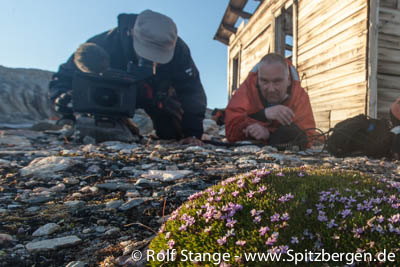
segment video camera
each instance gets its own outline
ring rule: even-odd
[[[79,72],[75,73],[72,81],[73,95],[72,99],[74,111],[80,113],[88,113],[93,115],[96,117],[106,117],[110,118],[125,117],[131,117],[134,115],[136,104],[137,81],[128,74],[121,71],[113,71],[115,70],[102,74],[98,74]]]
[[[123,122],[123,118],[133,118],[135,111],[137,90],[140,90],[139,85],[141,81],[146,79],[149,75],[133,75],[132,73],[110,69],[105,72],[100,74],[80,72],[75,73],[72,80],[72,98],[73,110],[78,113],[89,114],[90,117],[84,116],[78,117],[74,126],[79,132],[80,137],[90,136],[98,142],[109,141],[113,140],[116,141],[129,142],[136,141],[137,137],[130,131],[129,127]]]

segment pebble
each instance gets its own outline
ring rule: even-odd
[[[54,250],[63,247],[73,246],[79,244],[82,240],[76,236],[65,236],[67,237],[63,237],[45,240],[34,242],[30,242],[26,244],[26,249],[30,252],[36,252]]]
[[[59,230],[60,228],[61,227],[57,224],[53,223],[49,223],[39,228],[34,232],[33,232],[32,236],[36,237],[50,235]]]

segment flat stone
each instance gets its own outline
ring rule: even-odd
[[[204,148],[200,146],[191,146],[187,147],[184,151],[185,152],[198,152],[205,151],[205,148]]]
[[[127,190],[134,189],[135,187],[134,185],[126,183],[118,182],[109,182],[111,183],[98,184],[95,186],[101,189],[104,189],[112,191],[121,190],[125,191]]]
[[[261,148],[257,146],[253,145],[247,145],[245,146],[240,146],[235,148],[234,151],[234,152],[247,153],[255,153],[261,150]]]
[[[0,144],[12,145],[18,147],[31,147],[32,145],[30,141],[26,138],[21,136],[8,136],[0,135]]]
[[[80,180],[79,182],[79,179],[75,178],[64,178],[63,181],[65,184],[74,185],[79,184]]]
[[[85,201],[75,200],[73,201],[68,201],[64,202],[64,206],[65,205],[70,208],[72,209],[76,209],[84,207],[86,204],[86,202]]]
[[[124,202],[121,200],[112,200],[114,201],[107,202],[106,205],[106,209],[118,209]]]
[[[55,175],[53,174],[60,171],[64,171],[80,163],[80,161],[73,159],[65,157],[55,156],[49,156],[51,157],[38,158],[31,161],[29,165],[25,167],[20,170],[20,175],[25,176],[32,175],[40,177],[50,177]]]
[[[112,228],[108,230],[103,234],[106,236],[112,236],[118,234],[120,231],[121,230],[117,227],[112,227]]]
[[[119,207],[119,210],[124,211],[126,211],[133,208],[138,206],[143,203],[144,203],[144,200],[141,198],[134,198],[136,199],[132,199],[126,202]]]
[[[52,197],[44,196],[36,196],[38,197],[33,197],[26,199],[23,200],[23,202],[30,204],[35,204],[44,203],[49,201],[53,199]]]
[[[135,145],[123,143],[115,141],[111,141],[107,142],[103,142],[102,145],[104,145],[107,149],[115,151],[124,150],[130,150],[134,149],[138,147],[138,145]]]
[[[149,174],[144,174],[145,178],[152,179],[157,179],[161,180],[165,182],[172,181],[183,178],[188,175],[192,173],[192,171],[188,170],[169,171],[157,170],[151,170],[147,173]]]
[[[0,159],[0,167],[4,167],[2,168],[7,167],[11,167],[11,161],[6,160],[2,159]]]
[[[71,246],[73,246],[80,243],[81,239],[76,236],[72,235],[74,236],[68,236],[64,237],[45,240],[35,242],[31,242],[26,245],[26,249],[30,252],[34,252],[45,251],[54,250],[60,248]]]
[[[65,267],[84,267],[88,265],[84,262],[80,261],[71,261],[73,262],[69,262]]]
[[[43,226],[42,226],[35,231],[35,232],[31,235],[35,237],[42,236],[51,235],[53,233],[59,230],[60,228],[61,227],[57,224],[53,223],[49,223]]]

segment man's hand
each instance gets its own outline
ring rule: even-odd
[[[245,127],[247,128],[242,131],[244,132],[246,137],[250,137],[255,139],[258,140],[266,140],[269,138],[270,134],[268,129],[260,125],[260,124],[255,123]]]
[[[264,111],[265,117],[269,120],[276,120],[282,125],[290,125],[292,122],[294,116],[294,112],[289,108],[283,105],[277,105],[272,107],[264,109]]]
[[[199,146],[203,146],[203,142],[199,139],[195,137],[187,137],[185,138],[180,140],[179,143],[182,144],[187,144]]]

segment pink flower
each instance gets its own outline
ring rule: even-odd
[[[290,219],[290,217],[286,211],[285,213],[281,215],[281,219],[282,221],[286,221]]]
[[[255,192],[251,191],[246,194],[246,195],[248,198],[252,198],[253,197]]]
[[[262,193],[267,190],[267,187],[263,185],[264,186],[259,187],[257,192],[260,193]]]
[[[172,249],[175,244],[175,241],[172,239],[168,241],[167,244],[170,250],[171,249]]]
[[[269,227],[261,227],[259,230],[261,236],[264,236],[266,232],[270,230]]]
[[[217,240],[217,242],[219,245],[223,245],[227,242],[227,238],[225,236]]]
[[[259,183],[261,179],[259,178],[261,177],[255,177],[252,181],[253,184],[255,184]]]
[[[276,238],[275,238],[269,237],[271,238],[268,238],[265,244],[268,245],[272,245],[277,241]]]
[[[389,219],[387,220],[394,224],[400,222],[400,215],[399,213],[394,215]]]
[[[233,228],[234,226],[237,222],[236,220],[227,219],[226,227]]]
[[[235,244],[240,246],[244,246],[246,243],[246,241],[242,240],[238,240]]]
[[[235,191],[231,193],[233,195],[231,196],[237,197],[239,195],[239,191]]]
[[[279,246],[280,253],[285,254],[286,254],[289,248],[289,247],[285,245],[286,246],[280,245],[282,246]]]
[[[342,216],[342,218],[344,218],[352,214],[350,209],[346,209],[340,213]]]
[[[271,222],[275,222],[279,221],[280,217],[281,216],[277,213],[276,213],[270,217],[271,221]]]
[[[277,172],[277,176],[281,176],[279,177],[285,176],[283,172],[279,172],[278,174]]]
[[[256,216],[253,221],[256,223],[260,223],[261,219],[261,216]]]

